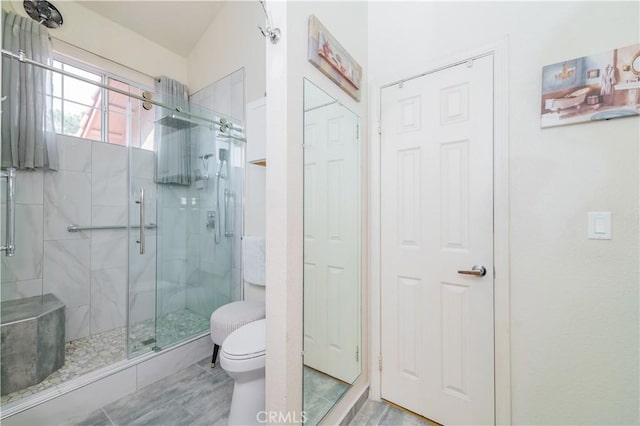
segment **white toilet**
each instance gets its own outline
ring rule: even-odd
[[[230,334],[224,341],[221,352],[220,365],[234,381],[234,386],[228,424],[233,425],[260,425],[258,414],[265,409],[265,372],[266,320],[262,319],[250,323],[239,328]]]

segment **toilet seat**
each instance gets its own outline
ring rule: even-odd
[[[222,346],[221,357],[222,368],[227,371],[249,371],[257,369],[264,368],[265,363],[266,331],[266,319],[256,321],[252,322],[237,329],[226,338]]]

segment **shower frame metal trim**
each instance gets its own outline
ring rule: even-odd
[[[70,77],[74,78],[89,84],[145,102],[170,110],[177,112],[216,126],[223,132],[228,128],[242,132],[244,129],[230,122],[222,117],[213,120],[209,118],[187,111],[183,111],[181,107],[164,103],[154,100],[147,99],[143,97],[108,85],[103,83],[99,83],[66,71],[55,68],[51,66],[31,59],[26,56],[24,51],[19,51],[18,54],[2,48],[1,53],[3,55],[20,62],[35,66]]]

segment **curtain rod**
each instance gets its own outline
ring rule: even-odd
[[[138,95],[104,84],[96,82],[84,77],[79,76],[69,72],[38,62],[26,57],[24,52],[20,51],[16,54],[8,50],[2,49],[1,54],[20,62],[32,65],[70,77],[74,78],[101,88],[115,92],[141,101],[150,103],[154,105],[192,117],[217,126],[222,133],[227,128],[242,131],[243,129],[223,118],[221,118],[217,121],[187,111],[183,111],[181,107],[167,104],[154,100],[150,100]]]

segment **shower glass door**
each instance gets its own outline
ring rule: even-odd
[[[239,272],[232,274],[232,256],[239,253],[240,233],[235,230],[242,207],[236,204],[236,194],[241,194],[242,167],[233,167],[242,163],[244,148],[242,144],[234,144],[220,127],[197,117],[206,117],[212,120],[219,115],[203,107],[190,105],[186,109],[196,116],[154,106],[138,124],[143,133],[151,127],[152,133],[147,140],[129,146],[129,322],[128,345],[130,357],[150,351],[157,351],[208,331],[210,314],[218,307],[239,298]]]

